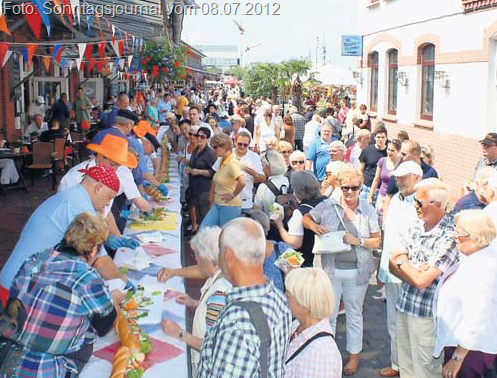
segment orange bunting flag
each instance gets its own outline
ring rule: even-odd
[[[0,31],[1,31],[10,36],[11,36],[11,34],[7,26],[6,18],[4,14],[1,14],[0,17]]]
[[[45,70],[48,74],[50,67],[51,56],[44,56],[43,58],[44,62]]]
[[[26,56],[25,56],[27,67],[29,68],[31,64],[32,58],[34,54],[37,49],[38,44],[28,44],[26,48]]]

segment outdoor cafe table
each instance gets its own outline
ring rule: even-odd
[[[142,378],[163,377],[188,378],[188,366],[186,348],[184,343],[164,334],[159,323],[141,326],[142,332],[147,333],[152,341],[152,350],[146,357],[142,366],[146,369]],[[180,179],[177,166],[176,157],[172,154],[169,168],[170,182],[166,185],[169,189],[169,196],[171,200],[165,204],[166,210],[177,213],[176,228],[170,231],[160,231],[166,239],[160,245],[170,249],[170,253],[153,259],[152,265],[147,269],[140,271],[129,270],[127,277],[135,284],[143,278],[148,281],[157,284],[156,275],[161,266],[166,266],[170,268],[181,268],[181,215],[180,192]],[[93,350],[93,354],[89,361],[80,374],[81,378],[109,378],[111,371],[115,352],[121,345],[115,331],[111,330],[106,336],[95,340]],[[185,286],[182,278],[174,277],[162,285],[165,290],[162,318],[167,318],[176,322],[184,329],[186,328],[185,313],[185,306],[176,303],[175,299],[178,294],[185,292]],[[134,252],[130,250],[124,248],[118,250],[114,259],[118,267],[130,259]],[[124,232],[125,236],[144,231],[131,230],[128,223]],[[151,205],[158,206],[153,201]]]

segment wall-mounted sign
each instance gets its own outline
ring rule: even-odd
[[[362,56],[362,36],[354,35],[343,35],[341,38],[341,56]]]

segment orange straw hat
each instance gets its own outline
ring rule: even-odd
[[[95,144],[91,143],[87,145],[87,148],[121,165],[127,166],[129,168],[134,168],[137,166],[138,162],[135,156],[128,152],[128,141],[124,138],[116,135],[110,134],[106,134],[103,138],[99,144]]]
[[[139,121],[137,125],[133,127],[133,130],[136,135],[140,138],[144,137],[147,133],[149,133],[155,135],[155,131],[152,128],[149,122],[147,121],[141,120],[143,121]]]

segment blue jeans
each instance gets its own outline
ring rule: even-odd
[[[201,223],[200,228],[201,229],[208,227],[217,226],[221,227],[225,224],[231,220],[236,218],[240,216],[241,212],[241,206],[229,206],[213,205]]]

